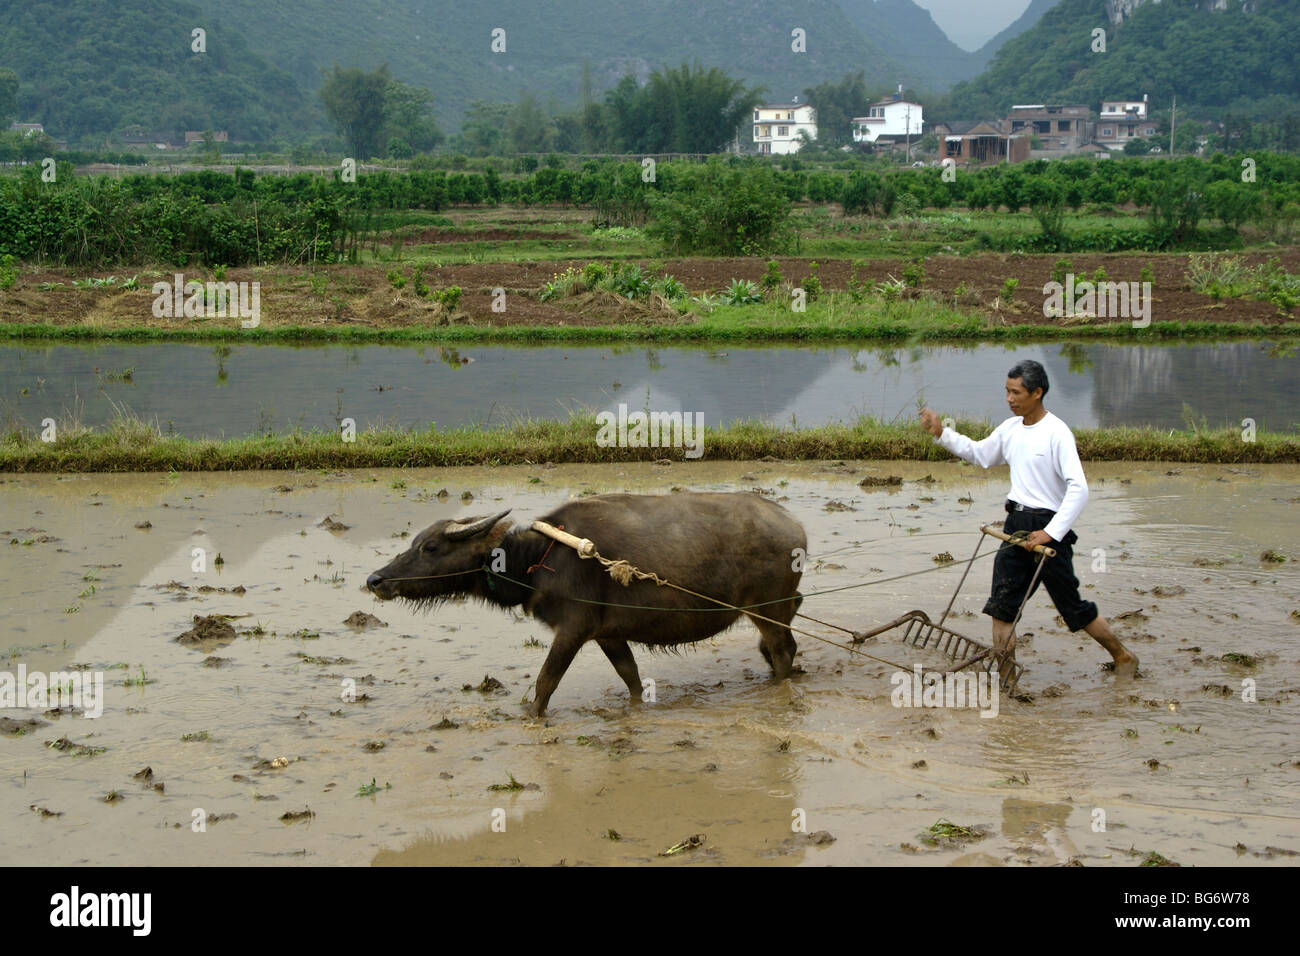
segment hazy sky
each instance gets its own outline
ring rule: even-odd
[[[1029,7],[1029,0],[914,0],[918,5],[928,10],[934,20],[953,42],[965,49],[974,50],[1009,25]]]

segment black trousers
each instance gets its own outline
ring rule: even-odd
[[[1072,567],[1072,547],[1078,536],[1071,530],[1055,547],[1056,557],[1043,557],[1043,568],[1033,591],[1042,583],[1071,632],[1081,630],[1097,618],[1099,612],[1096,603],[1082,599],[1079,592],[1079,582]],[[992,592],[982,611],[998,620],[1009,622],[1014,620],[1036,568],[1039,556],[1016,545],[1004,545],[995,558],[993,572]],[[1007,534],[1044,530],[1053,514],[1046,512],[1009,511],[1003,529]]]

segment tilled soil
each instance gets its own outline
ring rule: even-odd
[[[454,311],[415,295],[410,284],[394,289],[381,266],[333,266],[321,270],[312,289],[308,270],[260,268],[229,269],[225,281],[261,281],[261,326],[412,328],[454,324],[529,326],[656,325],[696,321],[658,303],[631,302],[615,295],[540,301],[537,297],[545,282],[570,266],[580,268],[590,260],[480,263],[424,268],[425,281],[433,288],[460,286],[464,295]],[[940,303],[982,314],[993,324],[1071,325],[1080,319],[1044,317],[1042,290],[1059,258],[1068,258],[1078,278],[1104,268],[1108,281],[1137,282],[1144,266],[1153,274],[1151,321],[1282,324],[1300,319],[1300,308],[1287,312],[1270,303],[1244,299],[1218,301],[1189,288],[1186,254],[1084,254],[1056,255],[986,254],[971,256],[932,256],[924,259],[925,279],[903,293],[910,298],[930,296]],[[216,324],[235,326],[238,318],[154,318],[152,276],[141,276],[138,291],[72,288],[70,282],[85,275],[77,270],[43,269],[39,275],[24,273],[15,287],[0,296],[0,322],[49,324],[104,329],[138,327],[184,329]],[[657,274],[672,274],[694,294],[720,291],[734,279],[761,280],[768,260],[759,258],[692,258],[640,263]],[[902,278],[906,259],[819,259],[817,274],[825,290],[845,290],[857,268],[857,282]],[[1253,265],[1276,257],[1289,272],[1300,271],[1300,249],[1290,248],[1271,254],[1250,253],[1242,257]],[[810,272],[810,259],[781,257],[777,259],[783,278],[799,284]],[[1013,277],[1020,283],[1011,301],[1002,299],[1003,283]],[[505,292],[506,311],[493,311],[499,292]],[[42,282],[63,282],[49,291],[37,288]]]

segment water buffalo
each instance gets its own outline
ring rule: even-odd
[[[634,580],[626,587],[615,581],[596,560],[580,558],[574,550],[530,528],[510,530],[509,510],[491,516],[436,522],[416,536],[409,549],[367,578],[367,588],[382,601],[396,598],[427,607],[453,597],[468,596],[502,607],[518,606],[553,629],[555,636],[538,677],[530,714],[540,717],[579,648],[594,639],[637,701],[642,695],[641,679],[628,642],[663,648],[695,643],[719,633],[737,621],[741,613],[648,581]],[[797,646],[788,625],[803,599],[797,590],[807,541],[803,528],[783,508],[753,493],[682,493],[665,496],[610,494],[569,501],[547,514],[541,520],[594,543],[604,558],[623,559],[674,583],[739,607],[757,605],[755,612],[782,623],[754,620],[761,635],[759,648],[777,680],[789,676]]]

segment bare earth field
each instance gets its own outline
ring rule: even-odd
[[[604,292],[544,303],[536,298],[544,283],[569,266],[583,267],[590,259],[566,261],[500,262],[425,267],[425,281],[435,289],[459,285],[465,294],[453,313],[405,288],[396,290],[384,275],[391,266],[330,266],[313,273],[306,269],[261,267],[228,270],[225,281],[261,282],[262,327],[311,326],[367,328],[416,328],[454,323],[490,326],[658,325],[696,322],[661,303],[632,302]],[[152,282],[172,280],[172,273],[139,272],[140,290],[71,287],[85,273],[67,269],[44,269],[38,274],[24,273],[13,289],[0,295],[0,323],[38,323],[106,330],[139,327],[164,330],[196,328],[214,324],[236,326],[236,319],[154,318]],[[1080,320],[1043,317],[1043,288],[1059,255],[986,254],[966,256],[932,256],[924,260],[925,280],[919,288],[906,290],[909,297],[932,295],[944,303],[981,315],[992,325],[1065,325]],[[1300,310],[1283,311],[1271,303],[1244,299],[1215,300],[1188,287],[1186,254],[1069,254],[1077,276],[1104,268],[1109,281],[1136,282],[1144,266],[1153,272],[1152,320],[1163,322],[1203,322],[1278,325],[1296,320]],[[694,294],[721,290],[734,278],[759,281],[766,267],[766,258],[722,259],[694,258],[642,262],[653,272],[674,275]],[[846,290],[855,266],[851,259],[820,259],[817,273],[826,290]],[[906,259],[863,259],[856,275],[859,282],[902,278]],[[1274,257],[1290,272],[1300,271],[1300,249],[1290,248],[1274,254],[1242,254],[1242,260],[1256,265]],[[788,279],[799,282],[809,273],[810,258],[779,258],[781,273]],[[481,236],[430,229],[421,241],[434,246]],[[502,234],[520,238],[557,234],[494,229],[480,233],[490,239]],[[1011,277],[1020,282],[1012,302],[1002,300],[1002,284]],[[491,311],[497,288],[507,293],[507,311]],[[63,285],[42,291],[38,286],[47,281]],[[186,270],[187,280],[202,274]],[[496,240],[501,250],[511,242]]]
[[[766,488],[807,527],[811,549],[804,612],[862,630],[916,607],[941,612],[984,523],[999,518],[1007,478],[948,463],[738,463],[236,474],[25,476],[0,478],[0,640],[9,672],[87,666],[106,675],[103,716],[8,710],[0,740],[0,818],[9,860],[50,864],[481,863],[1040,865],[1135,866],[1153,852],[1178,864],[1292,865],[1299,850],[1297,717],[1300,712],[1300,572],[1295,561],[1261,563],[1261,552],[1294,547],[1296,466],[1093,465],[1075,566],[1085,589],[1143,661],[1137,680],[1121,680],[1101,667],[1106,655],[1085,636],[1068,634],[1043,593],[1032,599],[1021,628],[1022,699],[1000,698],[996,718],[972,709],[907,709],[891,705],[891,666],[798,635],[800,674],[778,685],[770,680],[748,623],[681,655],[635,654],[657,697],[635,708],[602,654],[586,647],[564,679],[544,721],[525,721],[521,707],[551,638],[535,621],[476,606],[452,605],[427,615],[364,595],[363,580],[433,520],[512,508],[523,521],[582,491]],[[979,561],[954,607],[956,629],[987,642],[983,605],[991,561]],[[863,649],[902,665],[946,663],[886,634]],[[205,615],[231,617],[195,646],[176,639]],[[933,840],[927,830],[942,819],[971,830]],[[697,834],[702,844],[666,858],[659,853]],[[892,475],[902,484],[862,489],[860,479]],[[192,572],[193,548],[205,549],[208,571]],[[350,679],[359,697],[349,703],[340,691]]]

